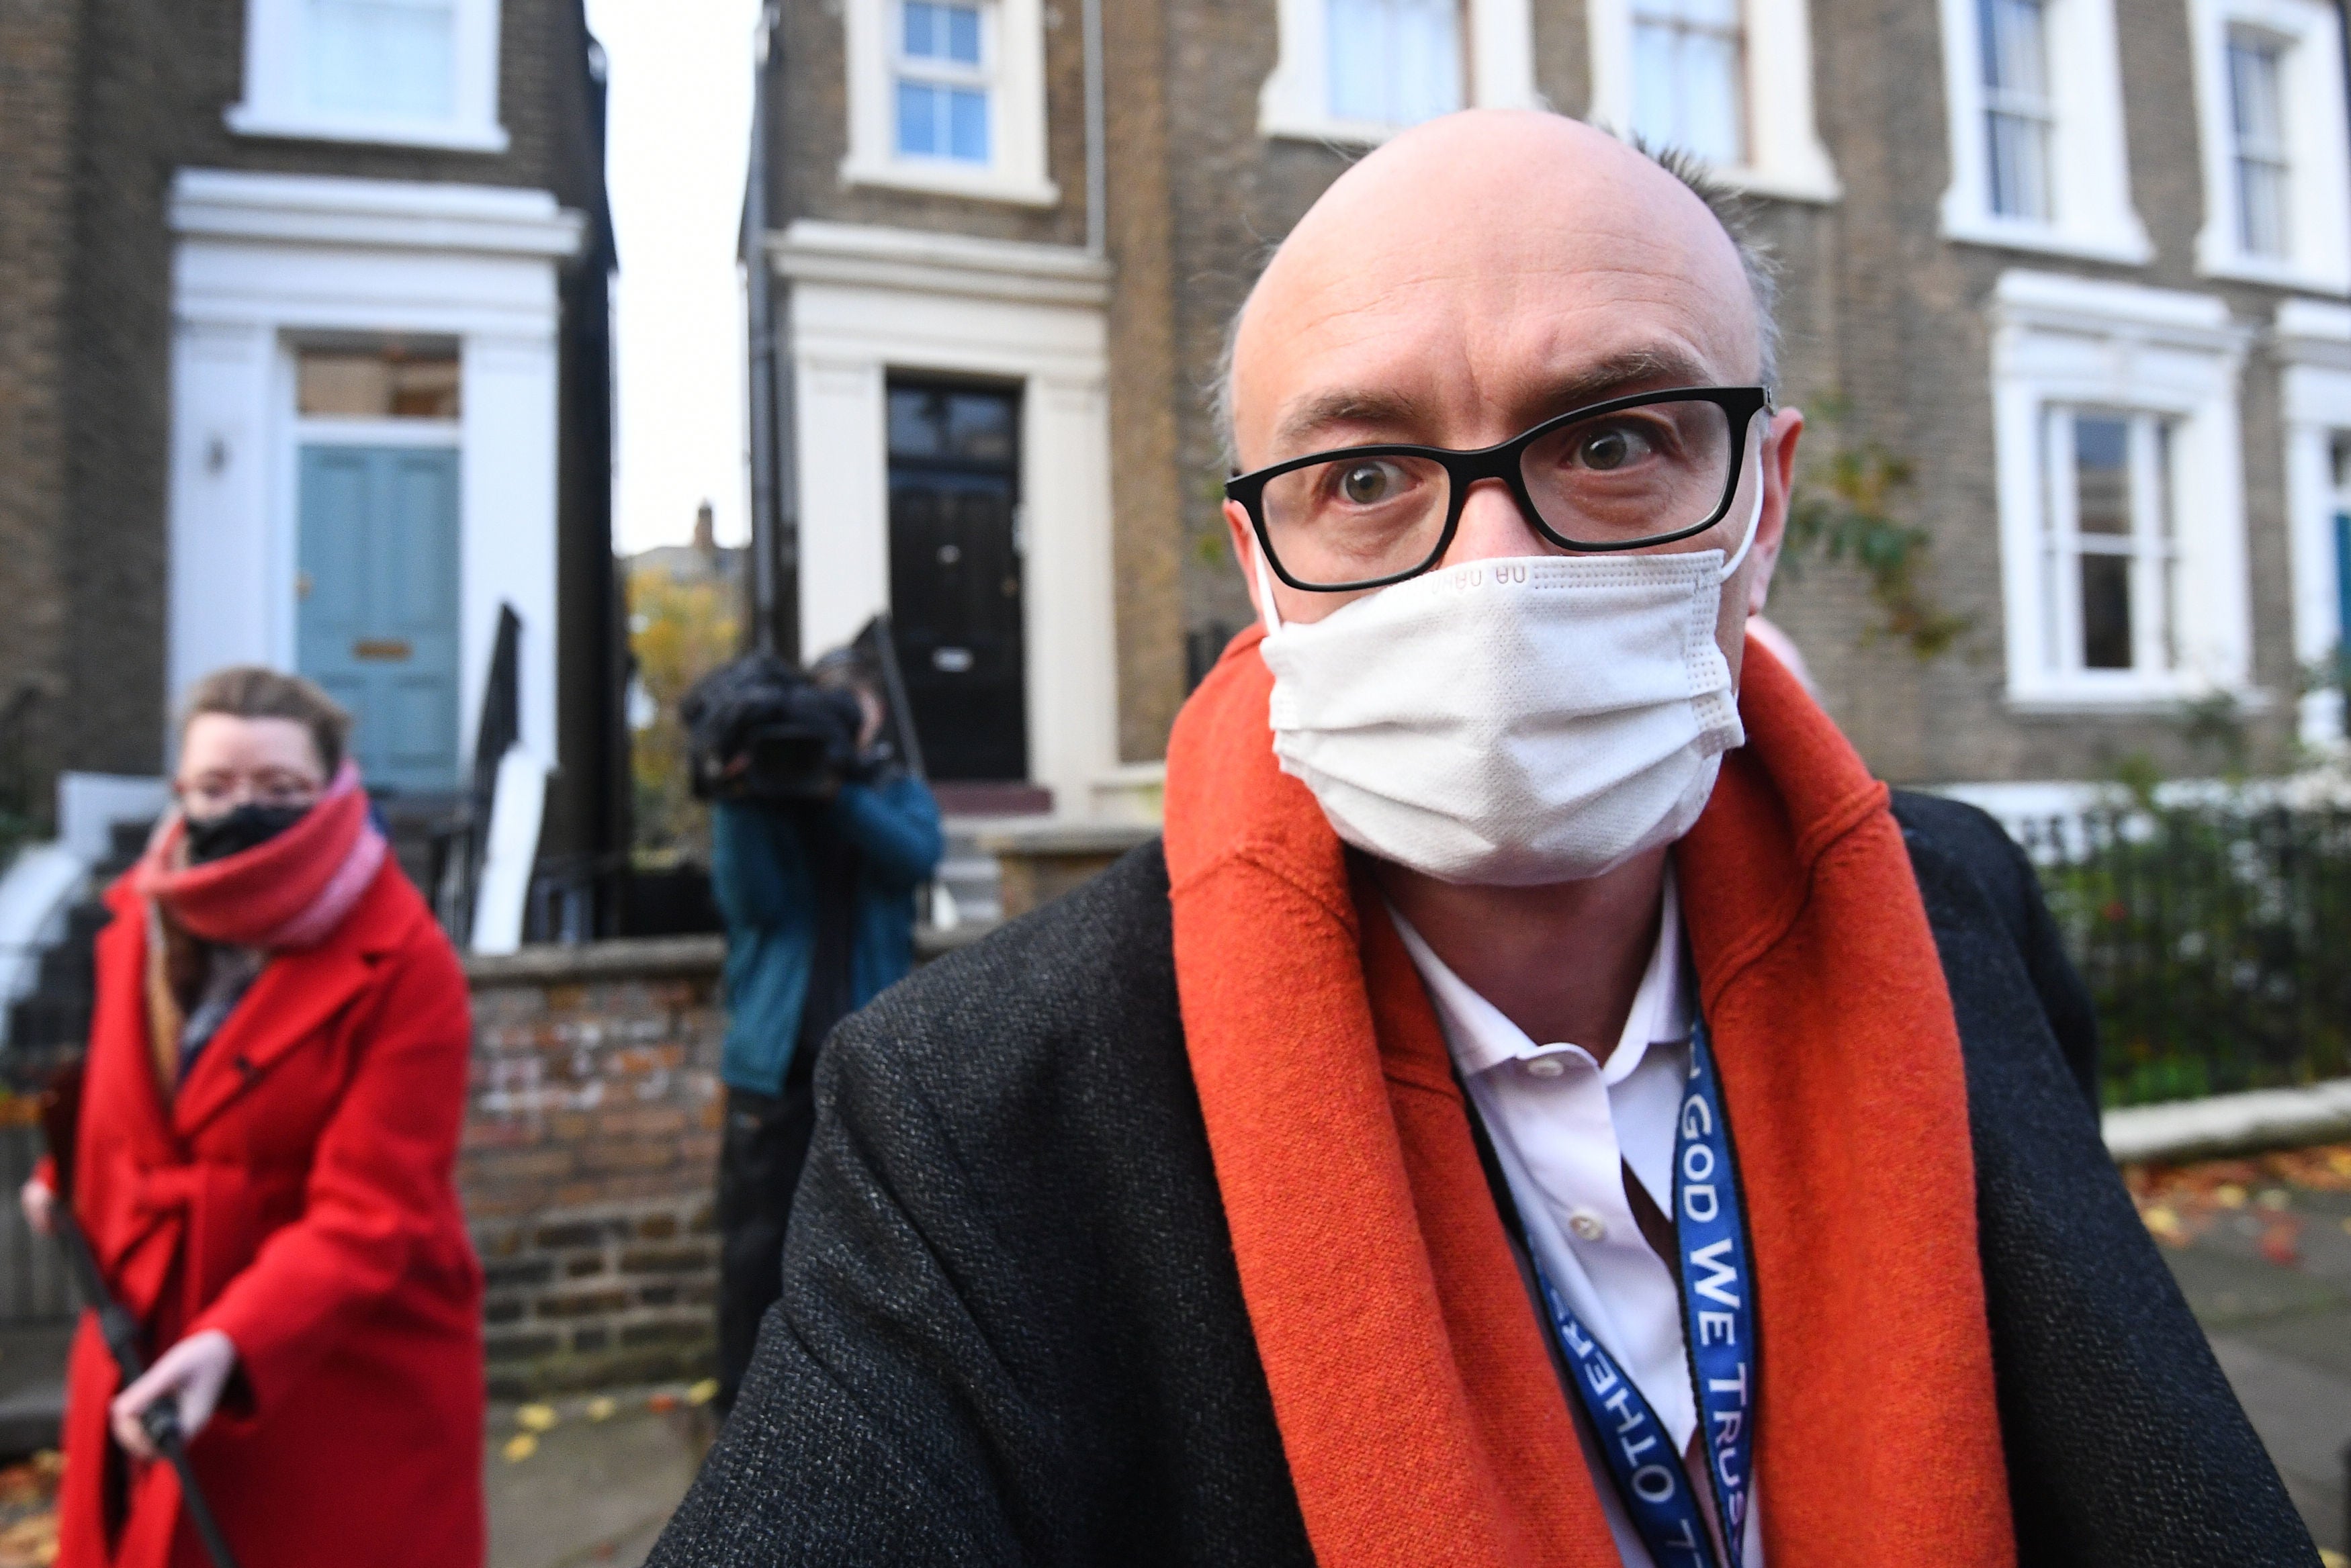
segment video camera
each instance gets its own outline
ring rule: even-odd
[[[689,690],[678,711],[689,738],[692,789],[698,798],[784,803],[826,799],[862,771],[858,741],[864,716],[854,691],[818,684],[783,659],[765,652],[746,656],[713,671]]]

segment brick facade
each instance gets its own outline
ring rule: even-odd
[[[611,620],[609,348],[603,281],[576,275],[612,262],[604,213],[601,88],[590,81],[582,0],[501,0],[499,115],[511,146],[495,154],[233,135],[223,114],[241,98],[246,0],[0,0],[0,715],[26,691],[35,694],[27,727],[5,733],[0,789],[23,788],[34,811],[46,813],[59,769],[150,774],[161,768],[166,723],[167,490],[171,432],[172,250],[165,204],[175,171],[193,168],[533,187],[590,216],[590,244],[565,280],[566,435],[561,505],[568,594],[594,607],[565,626],[565,751],[549,820],[549,852],[593,856],[625,841],[625,807],[609,788],[620,725]]]
[[[1898,781],[2099,778],[2135,753],[2174,773],[2212,767],[2175,718],[2119,712],[2022,713],[2007,701],[1987,306],[2001,273],[2018,267],[2189,290],[2223,300],[2238,323],[2267,323],[2285,291],[2199,275],[2193,242],[2205,213],[2187,18],[2177,0],[2115,0],[2133,202],[2157,250],[2148,266],[2121,266],[1944,239],[1938,205],[1951,175],[1940,23],[1935,6],[1870,0],[1811,0],[1816,122],[1844,189],[1835,202],[1758,199],[1750,205],[1782,270],[1783,373],[1789,401],[1850,409],[1837,430],[1816,421],[1806,444],[1815,464],[1838,442],[1876,442],[1916,465],[1904,515],[1932,535],[1931,592],[1974,624],[1956,649],[1928,664],[1870,635],[1877,615],[1856,572],[1823,564],[1782,581],[1772,612],[1803,644],[1830,707],[1879,773]],[[1106,5],[1113,432],[1122,752],[1130,758],[1157,754],[1185,681],[1251,613],[1218,514],[1222,456],[1201,392],[1213,376],[1227,324],[1263,257],[1357,151],[1259,133],[1259,96],[1278,57],[1275,0],[1181,0],[1166,5]],[[780,109],[775,225],[800,216],[1069,244],[1083,238],[1082,78],[1075,5],[1047,6],[1047,117],[1061,205],[1049,211],[846,186],[838,172],[846,136],[843,7],[875,0],[789,8],[774,85]],[[2297,680],[2291,634],[2278,361],[2257,338],[2239,386],[2255,684],[2271,701],[2252,720],[2257,754],[2281,755]],[[1543,99],[1576,113],[1591,100],[1586,0],[1549,0],[1532,8],[1535,78]]]
[[[680,939],[528,950],[517,957],[470,960],[475,1024],[475,1059],[459,1180],[487,1279],[486,1334],[493,1396],[703,1376],[712,1362],[716,1254],[713,1191],[723,1098],[716,1072],[725,1020],[716,994],[723,945],[715,939]]]
[[[57,751],[51,727],[63,690],[64,597],[59,590],[62,517],[68,494],[66,353],[73,234],[75,84],[83,31],[79,8],[21,0],[0,0],[0,146],[8,150],[0,177],[0,713],[11,711],[24,694],[35,704],[34,726],[8,737],[20,753],[12,762],[45,775]]]

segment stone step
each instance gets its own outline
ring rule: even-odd
[[[998,864],[995,857],[978,848],[978,836],[998,825],[998,818],[950,815],[944,819],[945,854],[935,876],[935,885],[946,892],[946,900],[934,900],[933,909],[925,911],[926,924],[950,929],[940,919],[943,902],[951,904],[955,926],[991,925],[1002,919]]]

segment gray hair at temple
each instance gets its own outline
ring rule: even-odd
[[[1754,234],[1747,204],[1738,192],[1715,179],[1698,158],[1677,148],[1652,149],[1635,136],[1623,139],[1681,182],[1707,206],[1732,241],[1750,289],[1758,323],[1760,383],[1777,396],[1779,389],[1777,296],[1777,265],[1768,245]],[[1205,392],[1227,469],[1238,468],[1238,460],[1233,406],[1232,379],[1238,334],[1248,303],[1247,296],[1227,323],[1213,380]],[[1279,245],[1269,245],[1259,267],[1259,275]]]

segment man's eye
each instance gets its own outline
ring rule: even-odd
[[[1576,443],[1574,454],[1579,465],[1592,470],[1605,472],[1624,467],[1649,454],[1653,446],[1642,432],[1622,426],[1611,426],[1590,432]]]
[[[1339,490],[1347,501],[1356,505],[1371,505],[1387,498],[1399,488],[1399,476],[1392,464],[1377,462],[1364,462],[1346,466],[1341,476]]]

